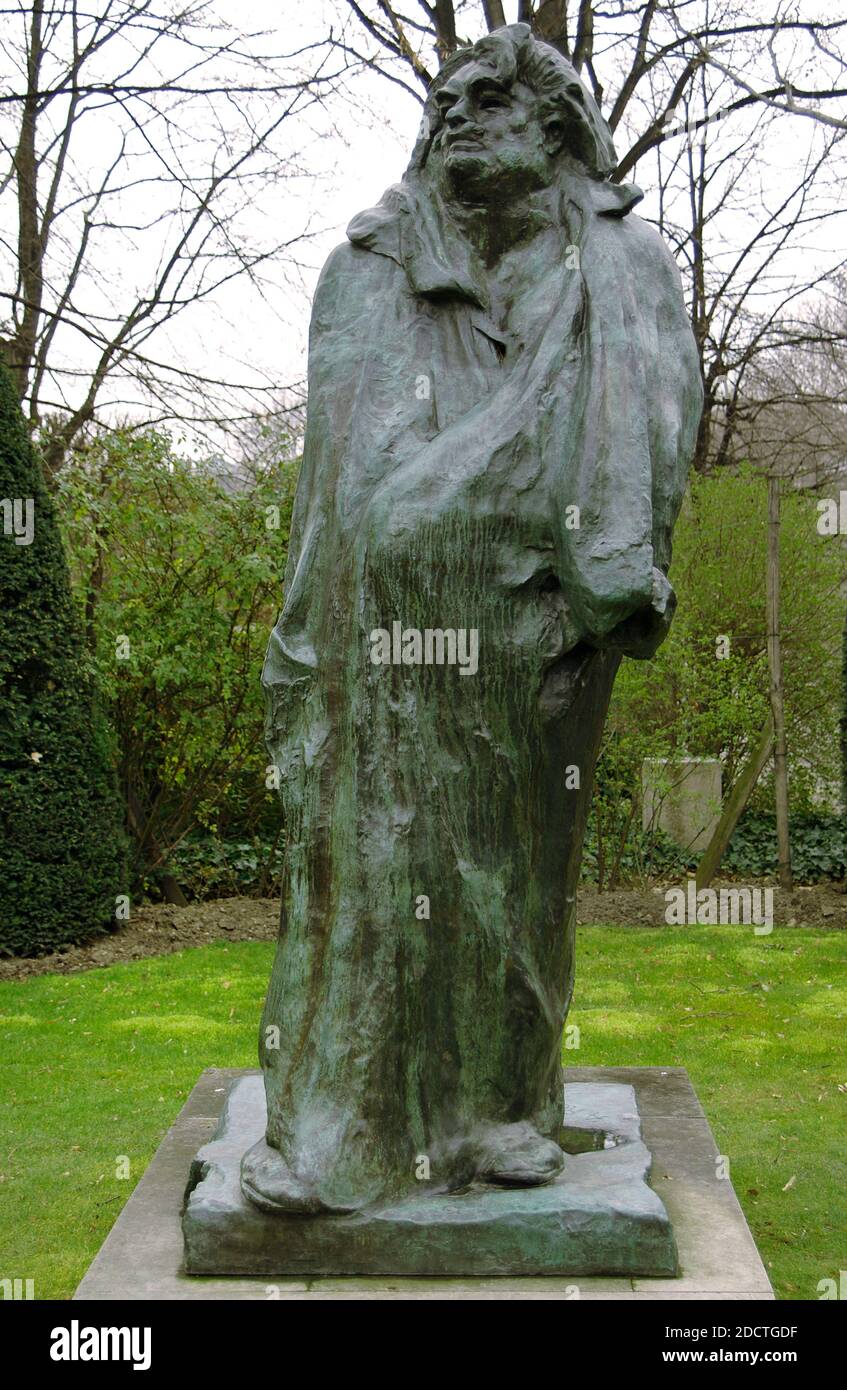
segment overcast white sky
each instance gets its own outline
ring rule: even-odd
[[[296,236],[308,228],[309,238],[266,271],[261,292],[245,280],[236,282],[158,331],[154,354],[227,380],[262,380],[282,389],[303,378],[310,298],[322,263],[355,213],[376,203],[387,186],[401,178],[419,123],[421,106],[399,87],[371,74],[359,74],[348,93],[285,123],[281,147],[305,172],[263,189],[242,225],[258,244]],[[824,136],[809,120],[782,116],[768,137],[767,149],[743,191],[752,203],[745,211],[730,206],[721,216],[722,243],[710,242],[711,255],[728,265],[761,213],[776,206],[799,166]],[[330,27],[346,21],[360,51],[374,50],[340,0],[216,0],[218,11],[233,24],[248,23],[252,31],[267,28],[269,49],[287,51],[325,38]],[[844,253],[846,225],[843,213],[797,235],[779,270],[782,284],[808,273],[809,266],[830,264]],[[155,267],[156,232],[147,233],[146,251],[119,256],[108,270],[115,293],[130,280],[142,285]],[[94,115],[85,127],[82,157],[95,168],[115,138],[114,128]],[[652,156],[639,167],[635,177],[648,196],[639,211],[654,216],[656,167]],[[737,143],[749,118],[742,116],[710,129],[710,141]],[[16,216],[8,189],[0,212],[7,248],[14,245]],[[82,362],[86,344],[67,333],[62,341],[68,362]],[[840,211],[845,171],[841,165],[831,204]],[[747,0],[746,12],[768,14],[774,9],[764,0]],[[507,20],[516,18],[517,0],[506,1]],[[762,54],[763,72],[749,77],[768,77],[766,56]]]
[[[402,176],[419,124],[421,107],[397,86],[371,75],[356,78],[357,104],[335,107],[335,121],[303,122],[310,133],[306,162],[316,175],[301,191],[301,199],[289,209],[292,223],[311,210],[318,233],[308,247],[301,275],[303,296],[308,299],[327,253],[344,237],[344,229],[354,213],[377,202],[387,186]],[[744,189],[752,205],[744,211],[727,209],[721,222],[725,241],[719,253],[714,242],[710,248],[728,266],[766,211],[777,207],[799,167],[824,136],[809,120],[782,116],[768,138],[766,150]],[[791,251],[781,259],[779,276],[769,281],[762,294],[769,296],[796,276],[807,277],[810,264],[829,265],[844,254],[847,226],[846,216],[838,216],[796,235]],[[283,380],[293,379],[303,368],[308,313],[300,294],[293,294],[281,310],[290,321],[290,337],[279,343],[271,317],[256,311],[254,342],[279,365]],[[322,37],[347,9],[339,0],[311,0],[308,5],[295,4],[296,17],[292,26],[306,43]],[[739,134],[752,129],[754,116],[736,115],[723,127],[711,126],[708,139],[718,148],[737,144]],[[651,157],[640,165],[635,176],[647,196],[638,213],[653,218],[659,212],[653,185],[657,169]],[[775,6],[767,0],[747,0],[746,13],[771,17]],[[270,23],[277,9],[271,0],[266,0],[251,10],[251,21],[266,10]],[[517,18],[517,0],[505,0],[506,18],[510,23]],[[762,84],[772,81],[767,58],[763,54]],[[353,28],[360,52],[368,46],[359,28]],[[682,136],[665,148],[670,154],[682,144]]]
[[[310,301],[320,270],[331,250],[344,239],[346,226],[356,213],[377,203],[387,187],[402,178],[420,122],[421,106],[400,88],[375,75],[361,74],[355,79],[355,99],[337,99],[326,112],[312,109],[298,124],[293,141],[312,177],[299,181],[281,212],[291,236],[308,226],[311,238],[296,251],[297,267],[284,291],[262,306],[252,294],[247,305],[239,288],[223,312],[236,328],[241,310],[250,315],[241,327],[249,363],[255,352],[282,383],[304,375]],[[284,0],[286,41],[293,47],[323,39],[333,24],[338,31],[339,0]],[[272,0],[260,0],[250,6],[250,23],[256,26],[278,23],[280,6]],[[236,10],[238,5],[224,0],[225,5]]]

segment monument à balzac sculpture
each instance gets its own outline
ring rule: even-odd
[[[676,265],[657,232],[634,212],[641,191],[611,180],[616,161],[608,126],[571,64],[520,24],[501,29],[446,61],[428,95],[420,134],[403,180],[353,221],[321,273],[311,320],[307,433],[290,540],[283,608],[264,663],[268,748],[279,772],[287,842],[280,935],[260,1032],[261,1073],[235,1086],[217,1145],[198,1155],[185,1220],[187,1269],[196,1271],[349,1273],[674,1272],[673,1237],[661,1202],[648,1186],[649,1160],[632,1110],[604,1116],[601,1088],[570,1086],[563,1120],[561,1042],[574,982],[575,897],[594,762],[620,658],[649,658],[667,633],[676,601],[666,573],[703,401],[698,360]]]

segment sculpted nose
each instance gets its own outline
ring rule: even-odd
[[[463,97],[448,108],[445,119],[447,124],[451,129],[456,129],[466,124],[470,124],[472,119],[471,109],[467,97]]]

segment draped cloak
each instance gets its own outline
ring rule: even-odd
[[[280,771],[287,843],[280,936],[259,1040],[268,1104],[267,1141],[290,1174],[291,1210],[354,1209],[415,1186],[416,1157],[430,1157],[433,1182],[455,1186],[461,1139],[477,1125],[527,1121],[551,1136],[561,1121],[560,1041],[573,983],[574,898],[588,797],[603,720],[620,655],[650,656],[666,633],[675,604],[666,569],[703,401],[697,356],[675,264],[656,232],[630,211],[640,194],[568,169],[560,181],[561,257],[540,272],[542,309],[522,337],[491,315],[484,273],[418,169],[355,220],[320,275],[310,328],[308,427],[292,525],[283,611],[270,642],[264,670],[268,747]],[[479,671],[464,677],[456,665],[373,665],[368,637],[398,620],[405,629],[477,629]]]

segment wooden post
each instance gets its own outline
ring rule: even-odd
[[[779,613],[780,562],[779,551],[780,512],[779,489],[779,475],[769,472],[768,478],[767,607],[768,656],[770,680],[770,696],[774,733],[774,773],[778,850],[778,874],[780,886],[788,890],[793,886],[791,867],[788,810],[787,748],[786,744]]]
[[[719,867],[734,830],[761,773],[772,754],[774,734],[772,717],[769,715],[759,740],[737,779],[723,809],[717,826],[698,864],[696,872],[696,887],[698,891],[710,885]]]

